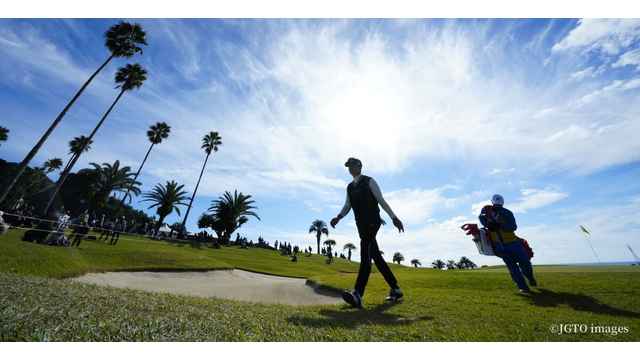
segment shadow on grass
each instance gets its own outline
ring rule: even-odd
[[[543,289],[539,291],[530,293],[526,298],[527,300],[531,301],[534,305],[542,307],[556,307],[562,304],[568,305],[573,309],[577,311],[583,311],[614,316],[619,316],[635,318],[640,318],[640,314],[632,311],[615,308],[600,302],[592,297],[584,295],[561,292],[555,292]]]
[[[341,309],[320,309],[318,317],[292,317],[287,320],[294,325],[299,325],[319,328],[332,327],[354,328],[361,324],[373,325],[396,326],[402,326],[412,322],[433,320],[433,317],[413,317],[409,318],[396,314],[385,312],[393,307],[398,303],[386,303],[373,307],[355,308],[345,304]]]

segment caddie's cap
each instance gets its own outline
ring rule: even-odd
[[[347,167],[352,163],[354,163],[360,166],[362,166],[362,162],[358,159],[353,157],[350,157],[345,163],[345,167]]]
[[[497,205],[504,205],[504,199],[501,195],[497,194],[495,194],[494,196],[493,194],[492,201],[491,199],[492,204]]]

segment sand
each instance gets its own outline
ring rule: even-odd
[[[339,304],[344,303],[339,292],[320,289],[311,282],[301,279],[260,274],[236,269],[230,270],[199,272],[118,272],[94,273],[75,278],[76,281],[101,285],[166,293],[184,295],[222,298],[243,301],[286,304],[291,305],[320,305]]]

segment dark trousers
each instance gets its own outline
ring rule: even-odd
[[[119,239],[120,231],[113,231],[111,235],[111,239],[110,244],[116,245],[116,244]],[[105,241],[106,243],[106,238]],[[115,242],[114,240],[115,238]]]
[[[397,288],[397,280],[382,256],[379,249],[376,238],[377,233],[382,223],[378,222],[371,224],[357,224],[358,232],[361,240],[360,245],[360,254],[361,260],[358,275],[354,289],[363,297],[366,285],[367,285],[371,270],[371,262],[372,260],[390,287]]]
[[[73,235],[74,239],[70,247],[75,247],[73,246],[79,247],[80,244],[82,240],[89,231],[89,229],[87,225],[81,225],[76,227],[71,235],[72,237]]]

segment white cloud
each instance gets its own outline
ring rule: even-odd
[[[520,201],[508,207],[513,213],[526,213],[528,210],[540,208],[547,206],[569,196],[567,193],[565,193],[547,190],[533,189],[522,189],[520,193],[524,196],[517,199]]]
[[[165,121],[173,127],[169,139],[154,148],[141,175],[144,191],[172,179],[193,191],[205,157],[200,145],[206,131],[220,131],[224,145],[210,157],[191,216],[196,219],[212,199],[235,189],[256,197],[263,222],[251,221],[241,232],[297,243],[308,236],[304,232],[314,218],[330,219],[342,206],[349,176],[342,163],[352,155],[364,160],[364,171],[380,181],[384,196],[408,230],[400,236],[390,224],[380,231],[385,250],[401,249],[428,264],[435,258],[456,259],[476,249],[459,227],[466,222],[477,222],[477,215],[495,189],[507,197],[509,209],[523,213],[533,208],[524,219],[540,226],[523,227],[538,245],[536,258],[562,259],[562,248],[579,246],[580,238],[563,241],[563,228],[581,222],[605,230],[605,224],[583,222],[599,213],[574,194],[577,183],[606,189],[598,176],[616,165],[633,167],[640,155],[637,94],[640,78],[621,77],[628,72],[610,68],[638,64],[637,52],[623,47],[637,36],[637,26],[624,25],[624,21],[582,20],[568,37],[566,27],[574,23],[567,19],[419,20],[404,21],[355,19],[323,20],[217,19],[162,20],[146,19],[144,25],[154,37],[143,57],[134,58],[150,68],[149,80],[140,91],[125,95],[95,139],[93,150],[82,157],[81,162],[113,163],[116,158],[135,169],[150,146],[143,133],[156,121]],[[54,84],[83,83],[94,68],[77,59],[81,50],[90,46],[69,47],[58,31],[40,31],[32,40],[27,34],[3,32],[3,77],[14,76],[10,69],[20,69],[19,77],[45,93],[61,92]],[[66,154],[69,134],[89,132],[114,98],[112,74],[104,74],[87,90],[31,164],[39,165],[48,157]],[[9,100],[0,100],[11,127],[11,146],[1,146],[10,161],[21,160],[40,134],[33,129],[46,127],[56,114],[45,119],[36,111],[46,106],[61,110],[48,96],[29,103],[34,93],[26,91]],[[637,227],[630,217],[638,212],[612,207],[605,209],[619,226]],[[332,232],[337,241],[358,242],[352,220]],[[584,50],[616,51],[623,55],[616,61],[601,53],[587,59]],[[86,33],[95,30],[95,22],[68,20]],[[564,39],[550,54],[550,42],[557,38]],[[2,93],[9,96],[25,89],[17,86]],[[541,216],[557,210],[562,219]],[[32,44],[15,53],[14,44]],[[606,230],[619,235],[622,231],[606,226]],[[574,217],[571,206],[582,207]]]
[[[597,50],[601,51],[606,54],[613,55],[618,54],[621,50],[637,40],[640,35],[640,19],[582,19],[578,21],[578,26],[570,32],[568,36],[559,43],[553,46],[552,50],[557,52],[576,49]]]
[[[620,56],[620,57],[616,63],[612,64],[612,67],[623,67],[629,65],[638,65],[637,71],[638,70],[640,70],[640,50],[636,49],[631,51],[627,52]]]
[[[513,172],[517,170],[515,168],[505,169],[493,168],[495,169],[491,170],[489,174],[492,175],[494,175],[507,172]]]
[[[639,88],[640,86],[640,77],[636,77],[636,78],[625,81],[626,80],[614,80],[611,84],[593,92],[583,96],[575,103],[578,107],[594,103],[604,97],[610,96],[614,96],[618,93]]]
[[[571,74],[572,78],[573,78],[579,81],[586,77],[592,77],[594,73],[594,67],[592,66],[593,67],[589,67],[581,71]]]

